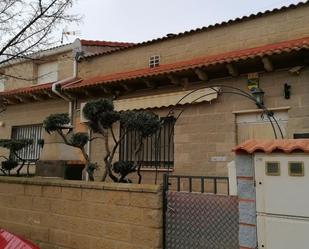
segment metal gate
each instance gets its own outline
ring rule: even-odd
[[[229,196],[228,181],[228,177],[181,176],[171,175],[164,176],[164,246],[165,249],[220,249],[239,249],[238,236],[238,226],[239,222],[238,207],[238,201],[236,196]]]

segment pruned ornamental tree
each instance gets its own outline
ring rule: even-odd
[[[87,171],[89,178],[90,181],[94,181],[94,177],[93,175],[96,165],[90,162],[89,155],[87,154],[85,146],[90,140],[88,134],[83,132],[79,132],[75,133],[71,132],[72,126],[71,128],[69,115],[65,113],[60,114],[52,114],[46,118],[43,122],[43,126],[48,134],[55,132],[59,134],[62,138],[65,144],[72,147],[76,148],[80,150],[84,158],[85,162],[85,167],[83,173],[83,177]],[[66,134],[64,131],[69,129],[70,131]]]
[[[88,122],[86,122],[94,135],[91,139],[86,133],[75,133],[71,132],[65,135],[64,130],[70,129],[70,120],[67,114],[53,114],[46,118],[43,123],[44,128],[48,133],[57,132],[62,138],[65,144],[80,149],[85,159],[86,165],[85,170],[88,172],[90,181],[94,180],[93,174],[97,164],[91,162],[88,154],[86,153],[85,146],[88,142],[97,139],[104,139],[104,150],[102,150],[102,154],[104,165],[104,171],[102,181],[105,181],[109,177],[115,182],[132,182],[128,179],[128,175],[133,172],[137,172],[138,176],[138,182],[141,183],[142,177],[140,170],[142,165],[143,149],[144,140],[149,136],[156,134],[160,127],[160,121],[158,116],[152,112],[140,111],[132,111],[120,112],[115,110],[112,100],[107,99],[98,99],[87,103],[83,109],[83,113]],[[115,155],[121,142],[129,132],[134,132],[136,136],[134,155],[134,161],[123,161],[115,160]],[[125,130],[121,135],[116,136],[115,129],[119,123]]]
[[[104,145],[105,149],[104,154],[104,163],[105,169],[103,174],[102,181],[105,181],[108,175],[114,182],[131,182],[127,177],[130,173],[137,171],[138,177],[138,183],[141,183],[142,177],[140,170],[142,165],[143,147],[144,142],[147,137],[156,134],[160,127],[160,121],[158,116],[152,112],[146,111],[130,111],[120,112],[115,110],[113,103],[110,99],[100,99],[96,100],[90,101],[83,107],[83,113],[88,122],[88,126],[92,129],[93,133],[99,134],[104,141]],[[122,161],[114,160],[116,152],[121,142],[129,132],[133,132],[136,134],[135,139],[134,161]],[[116,137],[115,133],[116,123],[119,123],[123,127],[125,132]]]
[[[18,140],[12,139],[0,139],[0,147],[7,149],[11,152],[10,153],[9,157],[7,157],[2,155],[0,156],[3,160],[4,159],[1,163],[1,167],[0,169],[4,175],[10,175],[10,171],[18,167],[16,173],[17,171],[17,176],[19,176],[21,170],[25,164],[27,160],[19,156],[18,153],[20,151],[33,143],[33,139],[22,139]],[[19,162],[21,162],[20,166]]]

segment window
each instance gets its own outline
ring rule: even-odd
[[[38,125],[34,125],[18,126],[12,127],[12,131],[11,136],[12,139],[31,139],[33,140],[33,144],[26,147],[19,151],[18,151],[17,155],[24,160],[31,161],[33,162],[38,160],[40,156],[41,150],[41,146],[39,142],[42,138],[42,126],[43,125],[39,124]],[[15,161],[20,161],[19,159],[14,157],[14,155],[11,155]]]
[[[167,118],[162,118],[162,122],[163,124],[158,132],[152,136],[145,139],[144,144],[142,151],[142,168],[161,168],[165,169],[169,168],[173,168],[174,160],[174,122],[175,122],[173,117],[169,117]],[[134,151],[137,145],[136,140],[137,135],[135,131],[129,131],[125,136],[120,145],[120,151],[119,149],[120,156],[120,160],[134,162]],[[120,136],[126,132],[122,126],[120,129]]]
[[[289,162],[289,175],[292,176],[304,176],[304,163],[302,162]]]
[[[38,67],[38,78],[37,80],[38,84],[42,84],[47,83],[54,82],[58,80],[58,63],[56,62],[47,62],[49,63],[39,64]]]
[[[160,63],[160,56],[158,55],[152,55],[154,56],[150,56],[149,61],[149,67],[151,68],[158,67]]]
[[[266,175],[273,176],[279,176],[280,174],[280,163],[278,162],[266,162]]]

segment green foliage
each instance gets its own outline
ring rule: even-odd
[[[95,100],[87,102],[83,109],[83,113],[85,117],[89,120],[95,120],[99,114],[100,115],[103,112],[109,112],[114,111],[114,106],[112,101],[108,99],[97,99],[99,100]]]
[[[127,131],[135,131],[139,138],[137,141],[140,145],[135,153],[141,153],[141,150],[144,138],[154,135],[160,128],[160,121],[159,116],[149,111],[133,111],[119,112],[115,110],[112,100],[108,99],[99,99],[97,100],[90,101],[84,106],[83,111],[84,116],[88,121],[88,125],[93,131],[101,134],[103,139],[108,139],[109,133],[105,130],[109,129],[113,129],[113,124],[119,121]],[[140,168],[140,164],[135,164],[131,162],[120,161],[112,164],[114,158],[115,152],[121,141],[117,141],[117,139],[114,135],[114,148],[109,148],[109,142],[105,143],[107,153],[104,158],[106,173],[103,178],[103,182],[105,180],[107,175],[115,182],[131,182],[126,176]],[[97,168],[96,164],[91,163],[88,155],[85,156],[84,146],[90,139],[87,133],[77,133],[69,135],[60,134],[68,145],[80,148],[87,161],[87,165],[86,169],[89,174],[89,179],[93,179],[93,171]],[[53,114],[48,117],[43,122],[45,130],[49,133],[65,128],[70,122],[68,114]],[[119,175],[115,177],[114,173]]]
[[[8,171],[13,169],[18,166],[18,162],[13,160],[9,159],[10,160],[2,161],[1,164],[3,170],[8,170]]]
[[[70,119],[68,114],[66,113],[62,113],[60,114],[52,114],[46,118],[43,122],[43,127],[45,128],[46,132],[50,133],[62,128],[70,123]]]
[[[114,111],[114,107],[112,101],[108,99],[98,99],[100,100],[96,100],[88,102],[83,109],[83,113],[85,117],[89,120],[89,125],[93,130],[95,132],[99,132],[100,130],[100,126],[101,126],[105,129],[111,128],[113,124],[119,120],[120,116],[119,112]]]
[[[89,137],[87,133],[81,132],[77,132],[79,133],[74,133],[70,138],[70,143],[74,146],[81,148],[85,146],[89,140]]]
[[[0,147],[7,148],[9,149],[9,145],[11,141],[11,139],[0,139]]]
[[[99,126],[100,125],[105,129],[111,128],[114,123],[120,120],[122,124],[126,129],[131,130],[135,130],[139,132],[143,138],[152,135],[159,129],[160,125],[159,117],[155,114],[151,112],[141,111],[134,111],[118,112],[114,110],[114,106],[112,101],[108,99],[100,99],[88,102],[83,109],[84,116],[89,120],[89,126],[96,132],[100,131]]]
[[[154,114],[153,112],[145,111],[128,111],[121,113],[120,119],[123,126],[128,130],[134,130],[140,133],[141,137],[144,138],[150,136],[154,134],[159,130],[160,126],[160,121],[158,115]]]
[[[98,167],[97,163],[89,163],[88,168],[88,172],[92,172],[98,168]]]
[[[18,140],[10,139],[0,139],[0,147],[2,147],[12,151],[12,152],[16,152],[33,143],[33,140],[31,139],[22,139]]]
[[[11,156],[10,157],[20,150],[32,144],[34,140],[30,139],[22,139],[18,140],[12,139],[0,139],[0,147],[6,148],[6,149],[10,150],[11,154]],[[10,171],[11,170],[18,166],[18,162],[16,160],[12,160],[11,158],[7,160],[1,162],[1,168],[4,170]]]
[[[38,141],[37,142],[40,147],[43,148],[45,143],[44,139],[38,139]]]
[[[129,174],[136,171],[136,169],[133,163],[132,162],[124,161],[118,161],[113,164],[113,171],[121,176],[122,181],[124,181],[125,177]]]

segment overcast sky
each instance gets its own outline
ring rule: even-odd
[[[76,30],[80,31],[79,38],[99,40],[120,41],[127,41],[138,42],[160,37],[164,36],[168,33],[177,33],[227,20],[233,18],[242,16],[299,2],[299,0],[78,0],[73,9],[73,12],[83,15],[83,21],[78,27],[74,26],[69,26],[66,28],[70,31]],[[70,41],[78,37],[70,37]]]

